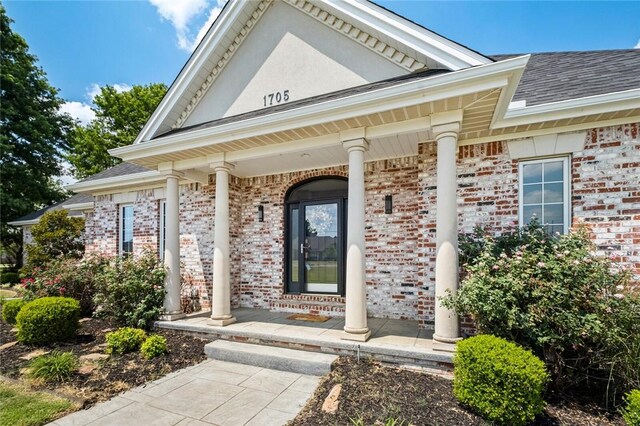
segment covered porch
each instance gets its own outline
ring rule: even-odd
[[[322,322],[316,322],[291,319],[294,314],[283,312],[273,312],[262,309],[239,308],[231,311],[237,322],[226,326],[211,325],[209,312],[199,312],[174,321],[158,321],[155,326],[165,329],[178,330],[194,334],[211,340],[220,339],[296,349],[340,355],[358,355],[364,358],[372,357],[378,360],[402,364],[408,364],[436,370],[449,370],[452,362],[452,353],[435,351],[433,347],[433,330],[418,329],[418,321],[376,318],[368,318],[368,325],[371,335],[367,342],[354,342],[343,339],[345,320],[337,317],[329,318]]]

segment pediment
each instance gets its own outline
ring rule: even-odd
[[[303,99],[431,68],[451,69],[465,66],[466,62],[460,58],[447,59],[434,46],[442,41],[435,38],[421,50],[392,38],[386,25],[404,25],[405,21],[398,23],[389,18],[376,16],[371,3],[360,0],[329,0],[322,2],[302,0],[263,0],[261,1],[230,1],[198,47],[137,139],[136,143],[153,138],[175,128],[181,128]],[[472,52],[481,59],[467,59],[471,66],[488,59]],[[429,48],[437,53],[429,55]]]

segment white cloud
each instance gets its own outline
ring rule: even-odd
[[[193,19],[210,6],[209,0],[149,0],[151,4],[156,7],[161,17],[171,22],[176,31],[178,42],[180,48],[189,52],[193,51],[198,44],[202,39],[210,26],[220,13],[227,0],[214,0],[215,5],[210,9],[207,21],[198,31],[195,37],[192,37],[193,32],[191,26]]]
[[[132,89],[132,86],[129,85],[125,83],[116,83],[112,85],[116,91],[117,92],[119,93],[126,92]]]
[[[640,49],[640,38],[637,43],[634,47],[636,49]]]
[[[91,120],[95,118],[95,114],[90,105],[80,102],[74,101],[70,101],[63,104],[60,109],[62,113],[68,113],[72,117],[80,121],[84,125],[88,124]]]
[[[87,88],[86,95],[87,99],[92,103],[93,103],[95,96],[101,93],[101,87],[98,83],[93,83]],[[132,86],[125,83],[115,83],[111,85],[118,93],[125,92],[131,90]]]

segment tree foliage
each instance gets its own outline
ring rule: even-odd
[[[127,91],[117,91],[113,86],[103,86],[101,91],[94,99],[96,118],[87,125],[77,123],[70,134],[70,150],[68,158],[73,167],[73,173],[78,178],[85,178],[115,165],[121,160],[111,157],[107,150],[128,145],[132,143],[163,97],[167,89],[166,85],[161,84],[136,85]]]
[[[8,226],[8,222],[37,209],[63,199],[66,195],[55,179],[62,172],[60,160],[66,147],[66,133],[71,125],[70,117],[58,111],[63,102],[58,96],[57,90],[49,84],[45,73],[37,64],[37,58],[30,53],[26,41],[11,29],[12,20],[7,16],[4,7],[0,4],[0,104],[0,177],[1,181],[0,204],[1,210],[0,231],[4,251],[11,251],[13,256],[20,257],[21,237],[19,231]]]
[[[63,257],[68,258],[81,258],[84,250],[84,243],[82,239],[85,224],[83,218],[77,217],[69,217],[67,210],[53,210],[45,213],[40,219],[38,223],[32,226],[31,231],[34,243],[26,246],[27,258],[26,272],[35,267],[45,267],[51,260]]]

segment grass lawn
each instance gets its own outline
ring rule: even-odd
[[[71,401],[53,396],[46,393],[29,391],[22,386],[11,384],[5,381],[0,380],[0,425],[6,425],[21,426],[42,425],[59,418],[61,414],[71,409],[74,405]]]

